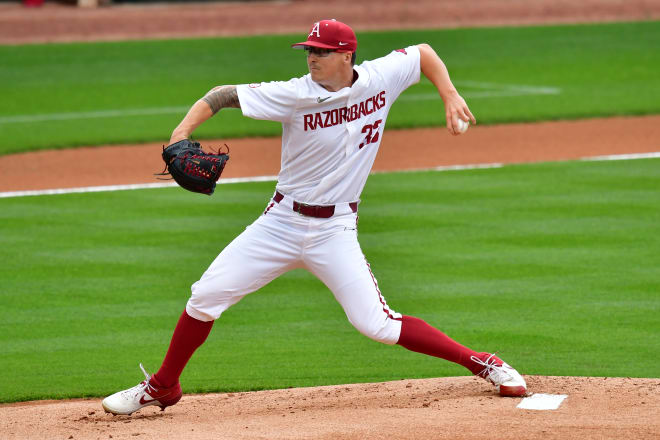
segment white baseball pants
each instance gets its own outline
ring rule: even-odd
[[[287,195],[279,203],[271,201],[263,215],[248,227],[222,251],[198,281],[191,286],[192,294],[186,306],[187,313],[192,317],[202,321],[216,320],[227,309],[248,294],[257,290],[285,272],[297,268],[307,269],[322,281],[333,293],[345,312],[350,323],[360,332],[371,339],[388,344],[397,344],[401,330],[401,315],[390,309],[380,292],[378,285],[362,252],[357,239],[357,214],[352,211],[348,203],[336,205],[335,214],[327,219],[304,216],[293,211],[293,200]]]

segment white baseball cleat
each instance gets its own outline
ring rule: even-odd
[[[105,398],[102,403],[105,412],[115,415],[129,415],[138,410],[144,407],[152,405],[159,405],[163,411],[167,406],[175,405],[180,399],[182,395],[180,384],[178,383],[169,388],[159,388],[150,383],[151,377],[140,363],[140,367],[145,376],[145,380],[133,387],[116,393]]]
[[[489,381],[496,386],[501,396],[508,397],[519,397],[524,396],[527,392],[527,386],[523,377],[512,367],[493,354],[485,353],[481,353],[481,357],[472,356],[471,359],[478,364],[484,366],[484,369],[477,375]]]

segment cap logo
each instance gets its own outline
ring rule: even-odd
[[[319,22],[316,22],[313,27],[311,32],[309,33],[308,37],[311,37],[314,33],[318,39],[319,37],[320,39]]]

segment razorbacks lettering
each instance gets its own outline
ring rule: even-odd
[[[320,128],[330,127],[355,120],[370,114],[384,106],[386,102],[385,96],[386,92],[382,91],[378,94],[373,96],[358,104],[354,104],[349,107],[336,108],[328,111],[312,113],[303,115],[304,127],[304,131],[313,130]]]

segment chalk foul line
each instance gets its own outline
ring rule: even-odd
[[[53,195],[77,193],[99,192],[144,189],[164,188],[177,186],[176,182],[158,182],[154,183],[96,186],[71,188],[0,192],[0,198],[8,198],[30,196]],[[502,163],[485,163],[481,164],[452,165],[418,169],[402,170],[399,172],[440,171],[438,172],[500,168],[506,165]],[[596,161],[627,160],[656,158],[660,158],[660,152],[627,154],[587,157],[578,159],[582,161]],[[217,184],[226,184],[255,182],[276,181],[278,176],[256,176],[254,177],[226,178],[221,178]],[[393,171],[376,171],[371,174],[387,173]]]
[[[179,185],[175,182],[159,182],[157,183],[129,184],[121,185],[92,186],[86,187],[67,188],[36,190],[15,191],[7,192],[0,192],[0,198],[4,198],[47,195],[54,195],[78,193],[103,192],[129,190],[175,187]],[[226,184],[252,182],[277,181],[277,176],[254,176],[256,177],[232,178],[223,178],[216,183],[220,184]]]
[[[660,158],[660,152],[651,152],[649,153],[621,154],[617,155],[610,155],[598,156],[583,158],[580,160],[587,161],[599,161],[622,160],[630,160],[641,159],[656,158]]]

